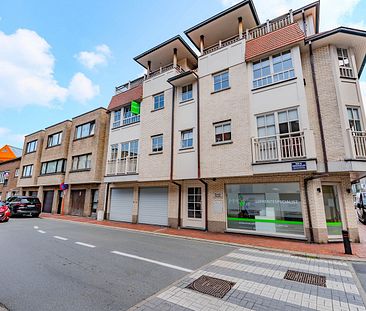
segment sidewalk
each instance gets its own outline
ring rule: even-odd
[[[352,244],[353,255],[345,255],[344,250],[343,243],[321,244],[311,244],[301,241],[283,239],[277,238],[263,237],[240,234],[228,233],[220,233],[206,232],[197,230],[185,229],[176,229],[149,225],[125,223],[105,220],[103,221],[98,221],[89,218],[65,215],[66,216],[47,214],[42,214],[41,217],[44,218],[64,220],[82,223],[100,225],[108,227],[127,229],[176,236],[187,238],[201,239],[209,241],[225,243],[231,243],[243,246],[256,247],[296,253],[309,254],[322,257],[331,256],[337,256],[354,260],[361,259],[366,260],[366,225],[359,224],[359,230],[362,243]]]

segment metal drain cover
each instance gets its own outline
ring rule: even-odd
[[[235,283],[221,279],[216,278],[203,275],[197,279],[187,286],[187,288],[197,291],[201,293],[213,296],[217,298],[223,298],[231,289],[235,284]]]
[[[302,283],[310,284],[323,287],[326,287],[326,277],[324,276],[309,273],[291,270],[287,270],[286,275],[285,273],[284,279],[285,279]]]

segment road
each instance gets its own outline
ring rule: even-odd
[[[234,247],[184,239],[88,225],[48,219],[17,218],[0,225],[1,248],[0,253],[0,260],[2,267],[0,274],[0,302],[12,311],[73,310],[125,310],[166,287],[196,269],[234,250]]]

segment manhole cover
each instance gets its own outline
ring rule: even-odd
[[[235,284],[235,283],[221,279],[216,278],[203,275],[193,282],[187,286],[187,288],[209,295],[219,298],[223,298],[230,290]]]
[[[302,283],[310,284],[323,287],[326,287],[326,277],[324,276],[309,273],[296,271],[292,270],[288,270],[285,275],[284,278],[285,279]]]

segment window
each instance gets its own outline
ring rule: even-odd
[[[215,127],[215,141],[216,143],[223,142],[231,141],[231,123],[229,120],[228,122],[224,122],[216,124]]]
[[[272,136],[276,134],[275,119],[274,113],[270,113],[265,115],[257,116],[257,129],[258,137],[263,137]]]
[[[186,130],[181,132],[181,149],[193,148],[193,131],[191,128],[190,130]]]
[[[53,174],[58,173],[65,173],[66,161],[65,159],[58,159],[60,160],[56,160],[47,162],[43,162],[41,168],[41,175]]]
[[[0,183],[3,183],[3,186],[6,186],[8,182],[9,175],[9,171],[3,171],[1,172],[0,173]]]
[[[353,72],[348,53],[348,50],[346,49],[341,48],[337,48],[338,62],[340,70],[340,76],[343,77],[353,78]]]
[[[27,166],[23,166],[22,177],[31,177],[33,172],[33,165],[25,165]]]
[[[133,140],[135,141],[125,142],[121,144],[121,151],[120,172],[123,173],[135,173],[137,170],[138,147],[138,140]]]
[[[290,109],[292,110],[289,110],[278,112],[278,114],[279,134],[285,134],[290,133],[299,132],[300,128],[299,127],[299,122],[298,113],[297,109]]]
[[[201,219],[202,217],[202,199],[201,188],[199,187],[189,187],[188,190],[188,218],[196,218]]]
[[[113,116],[113,123],[112,128],[118,127],[120,126],[121,114],[121,110],[116,110],[118,111],[114,111]]]
[[[76,127],[76,130],[75,139],[78,139],[94,135],[95,123],[95,121],[93,121]]]
[[[37,148],[37,140],[33,140],[35,141],[28,142],[26,148],[26,153],[28,153],[35,152]]]
[[[17,168],[16,167],[14,176],[17,177],[19,176],[19,168]]]
[[[164,93],[160,93],[162,94],[155,95],[154,98],[154,110],[156,110],[164,108]]]
[[[265,58],[253,63],[253,88],[256,88],[272,84],[273,83],[290,79],[295,77],[295,74],[292,61],[291,55],[291,51],[287,51]]]
[[[91,158],[92,154],[86,154],[84,155],[74,156],[72,160],[72,169],[73,171],[82,170],[86,170],[91,168]]]
[[[116,160],[118,156],[118,144],[115,144],[111,145],[111,154],[110,159],[112,160]]]
[[[355,107],[354,108],[348,107],[350,108],[347,108],[348,119],[349,121],[349,125],[352,131],[362,131],[359,108]]]
[[[152,137],[152,151],[153,153],[158,152],[162,152],[163,150],[163,135],[157,135]]]
[[[48,138],[47,147],[51,147],[56,146],[61,144],[62,136],[62,132],[59,132],[52,135],[49,135]]]
[[[131,105],[130,105],[123,107],[123,125],[126,125],[138,122],[140,121],[140,115],[136,115],[131,112]]]
[[[229,88],[229,72],[227,71],[225,71],[214,75],[213,77],[214,83],[214,92],[215,92]]]
[[[193,84],[188,84],[190,85],[184,86],[182,88],[182,102],[185,101],[187,101],[193,98],[192,85]]]

